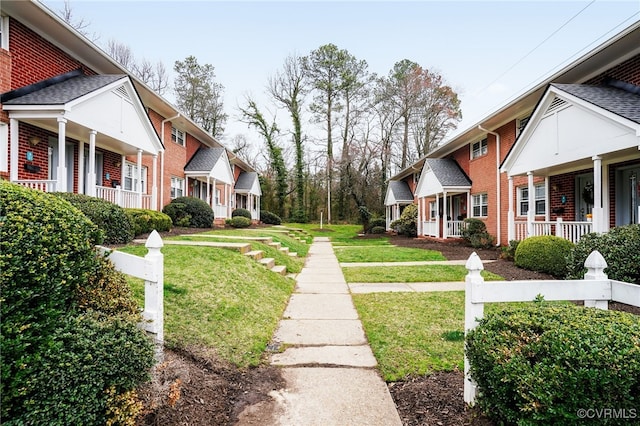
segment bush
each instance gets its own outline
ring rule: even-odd
[[[242,208],[236,208],[232,213],[232,218],[235,217],[242,216],[240,217],[245,217],[251,220],[252,218],[251,212],[249,210]]]
[[[269,211],[261,211],[260,216],[260,221],[265,224],[280,225],[282,222],[281,218],[277,215],[276,214]]]
[[[304,211],[305,210],[296,209],[291,215],[290,220],[291,222],[296,223],[308,223],[309,219],[307,215]]]
[[[243,216],[237,216],[230,219],[230,225],[235,228],[245,228],[250,226],[252,222],[251,220]]]
[[[371,228],[370,233],[373,234],[383,234],[386,232],[386,228],[383,226],[375,226]]]
[[[62,192],[58,192],[53,194],[68,201],[83,212],[99,229],[103,230],[105,234],[104,244],[126,244],[132,241],[134,237],[134,228],[123,208],[111,202],[87,195]]]
[[[515,252],[520,242],[519,240],[511,240],[510,242],[509,240],[509,245],[501,248],[501,258],[505,259],[506,260],[513,261],[515,257]]]
[[[632,283],[640,284],[640,225],[636,224],[613,228],[606,234],[588,234],[582,237],[569,255],[567,261],[568,279],[582,279],[586,271],[584,263],[588,255],[594,250],[598,250],[604,257],[608,266],[605,271],[610,279]]]
[[[412,204],[406,206],[403,211],[399,219],[391,223],[391,228],[396,230],[397,233],[401,235],[405,235],[409,237],[413,237],[417,236],[417,216],[418,212],[417,205]]]
[[[163,208],[163,212],[169,216],[175,226],[199,228],[212,228],[214,219],[214,213],[210,206],[204,201],[194,197],[179,197],[174,199],[167,205]]]
[[[640,393],[640,323],[640,317],[624,312],[600,310],[569,305],[550,305],[543,302],[523,308],[513,308],[487,315],[476,328],[468,333],[466,343],[471,375],[479,386],[478,406],[500,424],[584,424],[577,414],[581,409],[607,407],[623,410],[637,409],[637,397]],[[610,424],[628,424],[629,419],[612,419]]]
[[[464,225],[462,228],[461,235],[466,244],[475,248],[488,248],[492,246],[494,241],[493,236],[490,235],[487,230],[486,225],[482,220],[474,218],[467,218],[462,221]]]
[[[159,232],[170,231],[172,226],[172,219],[166,214],[158,211],[143,209],[139,209],[128,208],[124,210],[133,226],[135,236],[149,233],[155,230]]]
[[[0,386],[1,403],[0,414],[4,424],[106,424],[115,404],[120,404],[119,413],[127,409],[121,395],[129,395],[138,383],[147,377],[149,367],[153,362],[153,348],[145,333],[136,327],[139,315],[125,278],[95,251],[94,245],[102,242],[102,232],[78,209],[60,197],[0,181],[0,292],[2,299],[0,306],[0,352],[2,356]],[[102,391],[112,387],[111,397]]]
[[[369,228],[365,231],[369,233],[374,233],[373,228],[377,227],[381,227],[386,230],[386,220],[387,219],[378,217],[378,218],[371,219],[369,222]]]
[[[560,278],[565,276],[567,272],[567,259],[574,245],[569,241],[559,237],[553,236],[537,236],[527,238],[519,243],[515,251],[514,264],[519,267],[530,270],[547,273],[555,277]]]

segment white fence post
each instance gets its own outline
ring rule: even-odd
[[[608,276],[604,273],[604,269],[608,266],[605,259],[599,251],[593,250],[589,255],[585,261],[585,267],[588,269],[584,276],[584,280],[608,280]],[[599,309],[608,310],[608,300],[584,300],[584,307],[594,307]]]
[[[164,340],[164,313],[163,292],[164,270],[163,254],[160,251],[163,246],[163,241],[158,233],[155,229],[146,240],[145,247],[149,249],[145,259],[151,263],[151,267],[155,272],[155,278],[153,281],[149,280],[145,280],[145,303],[144,305],[143,318],[149,322],[145,322],[145,330],[153,334],[160,355],[161,354]]]
[[[466,262],[466,268],[468,272],[465,279],[465,337],[469,330],[474,329],[478,324],[478,319],[483,317],[484,304],[482,302],[478,303],[474,303],[475,297],[480,296],[485,279],[481,276],[481,272],[484,268],[481,259],[474,251]],[[470,366],[465,350],[464,365],[464,402],[470,405],[474,404],[477,389],[477,385],[472,379],[469,372]]]

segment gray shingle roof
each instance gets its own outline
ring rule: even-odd
[[[408,185],[405,181],[389,181],[389,189],[393,195],[394,199],[398,202],[398,201],[402,201],[413,202],[414,198],[413,194]]]
[[[29,87],[24,88],[26,94],[4,102],[7,105],[59,105],[67,103],[90,93],[125,77],[125,75],[94,75],[90,76],[82,75],[40,88],[36,85],[33,86],[33,91],[29,91]]]
[[[211,171],[226,149],[220,147],[212,148],[204,148],[200,147],[185,166],[185,172],[191,171],[194,172],[207,172]]]
[[[458,187],[471,186],[471,182],[469,178],[466,174],[460,167],[456,161],[451,159],[441,159],[429,158],[425,160],[425,162],[433,172],[436,178],[443,187]]]
[[[254,184],[258,178],[258,174],[255,172],[242,172],[238,177],[235,186],[236,191],[240,190],[241,191],[247,191],[251,190]]]
[[[559,89],[606,110],[620,116],[640,124],[640,95],[621,89],[609,86],[593,86],[577,84],[551,84]]]

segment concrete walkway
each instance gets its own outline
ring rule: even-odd
[[[280,366],[287,387],[271,393],[273,401],[268,409],[244,412],[240,420],[241,425],[255,424],[258,419],[264,424],[286,426],[376,425],[385,426],[402,425],[401,421],[387,387],[375,368],[377,364],[366,338],[347,285],[328,238],[316,237],[310,249],[305,266],[296,278],[297,285],[273,338],[274,343],[287,350],[272,355],[270,364]]]

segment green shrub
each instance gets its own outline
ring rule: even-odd
[[[574,246],[570,241],[556,236],[536,236],[527,238],[519,243],[515,251],[514,264],[519,267],[530,270],[547,273],[555,277],[560,278],[565,276],[567,272],[567,258]]]
[[[499,423],[526,425],[539,424],[583,425],[585,420],[577,417],[581,409],[610,407],[621,410],[637,409],[640,381],[640,317],[625,312],[600,310],[570,305],[551,305],[543,302],[526,307],[512,308],[490,314],[480,321],[479,326],[467,334],[466,347],[472,376],[479,386],[478,406]],[[627,419],[610,419],[610,424],[629,424]]]
[[[261,211],[260,214],[260,221],[265,224],[280,225],[282,222],[281,218],[277,215],[276,214],[269,211]],[[300,222],[295,222],[298,223],[302,223]]]
[[[291,215],[290,220],[291,222],[296,223],[308,223],[309,219],[307,215],[304,210],[296,209]],[[265,223],[269,223],[270,222],[266,222],[262,221]],[[276,215],[278,218],[280,217]],[[261,215],[262,217],[262,212]],[[279,224],[281,223],[276,223]]]
[[[387,219],[378,217],[378,218],[371,219],[369,222],[369,226],[366,232],[371,233],[372,233],[373,228],[377,227],[381,227],[385,229],[386,231],[386,220]]]
[[[235,228],[245,228],[250,226],[252,222],[251,220],[243,216],[237,216],[230,219],[230,225]]]
[[[519,244],[520,240],[511,240],[510,242],[509,240],[509,245],[505,247],[505,246],[501,247],[501,258],[505,259],[506,260],[513,261],[515,257],[515,251],[516,251]]]
[[[406,206],[403,211],[399,219],[394,221],[390,225],[392,229],[396,230],[397,234],[413,237],[417,236],[417,216],[418,212],[417,205],[412,204]]]
[[[166,214],[158,211],[143,209],[139,209],[128,208],[124,210],[133,226],[135,236],[149,233],[155,230],[159,232],[170,231],[172,226],[172,219]]]
[[[467,218],[463,220],[463,226],[461,231],[461,235],[466,244],[475,248],[488,248],[492,246],[494,240],[492,235],[487,232],[486,224],[482,220],[474,218]]]
[[[245,217],[251,220],[252,218],[251,212],[249,210],[242,208],[236,208],[232,213],[232,218],[240,216]]]
[[[374,226],[370,231],[371,234],[383,234],[386,232],[386,228],[383,226]]]
[[[169,216],[175,226],[201,228],[212,228],[214,219],[214,213],[210,206],[203,200],[193,197],[179,197],[174,199],[167,205],[163,208],[163,212]]]
[[[581,279],[586,271],[584,263],[588,255],[594,250],[598,250],[603,256],[608,266],[604,271],[610,279],[632,283],[640,284],[640,225],[634,224],[611,229],[608,233],[602,234],[591,233],[583,236],[568,256],[567,263],[569,279]]]
[[[53,194],[68,201],[83,212],[99,229],[103,230],[105,234],[104,244],[125,244],[131,242],[134,236],[133,227],[123,208],[115,204],[108,201],[86,195],[62,192],[58,192]]]

